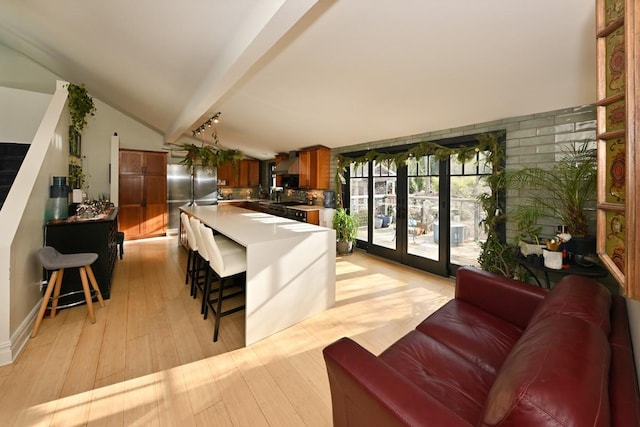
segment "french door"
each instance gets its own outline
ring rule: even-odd
[[[433,156],[411,158],[404,164],[399,166],[392,160],[355,165],[350,168],[348,184],[349,208],[360,217],[359,245],[367,248],[368,252],[440,275],[452,275],[459,265],[477,265],[477,259],[480,252],[480,243],[487,238],[479,224],[483,217],[483,213],[477,201],[478,195],[489,190],[484,177],[491,173],[491,167],[486,164],[484,153],[478,152],[474,159],[460,164],[455,158],[440,160]]]

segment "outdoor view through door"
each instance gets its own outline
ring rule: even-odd
[[[490,192],[485,177],[491,174],[491,166],[486,164],[486,154],[479,151],[473,159],[462,164],[454,158],[441,162],[433,156],[412,157],[399,168],[393,160],[351,165],[348,177],[349,207],[360,219],[358,239],[367,245],[368,251],[400,262],[440,274],[451,274],[451,266],[478,265],[477,258],[481,251],[480,242],[486,240],[486,234],[480,223],[485,215],[477,200],[478,194]]]

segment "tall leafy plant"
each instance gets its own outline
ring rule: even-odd
[[[513,212],[514,218],[531,218],[544,217],[556,220],[559,224],[568,226],[571,234],[575,236],[586,236],[588,232],[588,219],[586,207],[590,203],[595,201],[596,195],[596,151],[590,147],[588,142],[574,144],[564,152],[564,156],[549,168],[531,167],[508,171],[508,187],[519,190],[524,200]]]

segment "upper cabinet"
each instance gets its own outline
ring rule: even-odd
[[[329,189],[330,185],[330,149],[322,146],[317,146],[302,150],[298,153],[299,161],[299,184],[300,188],[309,189],[318,189],[320,190]]]
[[[217,170],[217,179],[219,183],[218,186],[233,187],[257,187],[259,184],[259,160],[251,159],[242,159],[234,164],[228,163],[219,166]]]

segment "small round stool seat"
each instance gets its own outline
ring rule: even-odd
[[[92,253],[62,254],[52,247],[43,247],[38,252],[38,257],[44,268],[48,270],[58,270],[61,268],[75,268],[93,264],[98,258],[98,254]]]
[[[92,300],[92,296],[87,277],[101,306],[104,307],[104,302],[93,272],[91,266],[98,258],[98,254],[90,253],[62,254],[52,247],[47,246],[38,250],[37,256],[43,267],[49,271],[53,271],[47,285],[43,299],[33,329],[31,337],[35,337],[37,334],[49,302],[51,299],[51,318],[55,317],[58,300],[60,296],[60,292],[64,270],[68,268],[78,268],[81,280],[89,317],[92,323],[95,323],[95,317]]]

